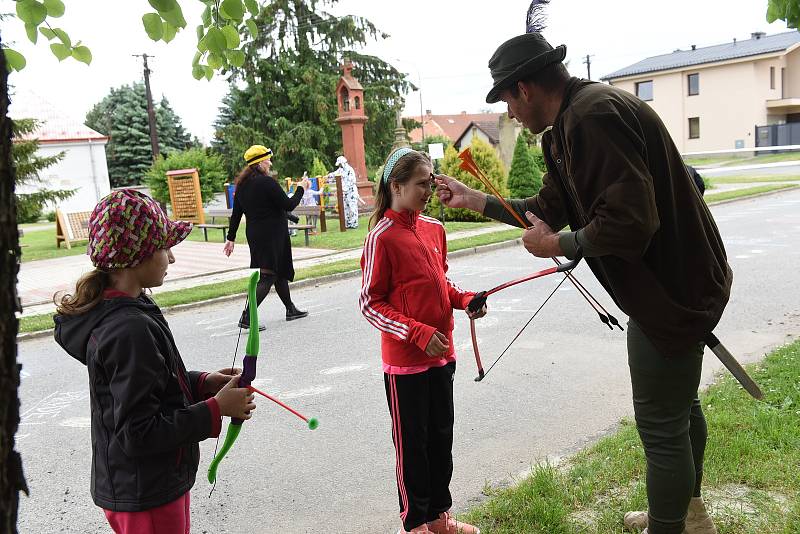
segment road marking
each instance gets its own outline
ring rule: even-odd
[[[73,428],[91,428],[91,417],[73,417],[66,419],[58,424],[61,426]]]
[[[362,370],[368,367],[366,364],[353,364],[353,365],[334,367],[326,369],[321,370],[319,374],[328,375],[339,374],[351,372],[358,371]]]
[[[311,386],[305,388],[284,392],[277,395],[280,399],[290,399],[320,395],[331,391],[332,387],[330,386]]]

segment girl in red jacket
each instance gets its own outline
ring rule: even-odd
[[[381,338],[385,388],[392,422],[392,433],[396,454],[396,474],[402,524],[399,533],[478,534],[479,528],[453,519],[449,513],[452,503],[449,486],[452,474],[453,408],[453,380],[455,369],[455,354],[452,347],[453,309],[465,309],[475,293],[463,291],[447,278],[446,235],[440,222],[421,213],[432,193],[433,177],[430,159],[424,154],[405,147],[393,152],[388,159],[376,195],[376,207],[372,218],[361,261],[363,275],[360,305],[364,317],[381,332]],[[475,318],[485,315],[485,308],[471,316]]]

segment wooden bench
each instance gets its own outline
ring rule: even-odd
[[[223,234],[223,242],[226,238],[228,226],[229,225],[225,224],[205,223],[207,224],[198,224],[194,225],[195,227],[203,230],[204,236],[204,240],[208,241],[207,233],[208,229],[218,229],[222,230]]]
[[[306,224],[312,226],[316,231],[316,221],[312,223],[312,217],[318,218],[321,232],[327,232],[325,210],[319,206],[298,206],[291,212],[298,217],[305,216],[306,218]]]
[[[298,224],[288,224],[288,228],[291,232],[291,230],[303,230],[305,234],[305,245],[309,247],[309,232],[316,228],[312,225],[308,224],[304,225]]]

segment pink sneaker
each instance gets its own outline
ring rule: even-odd
[[[439,518],[427,524],[429,531],[435,534],[480,534],[480,530],[478,527],[457,520],[452,517],[449,512],[444,512],[439,514]]]

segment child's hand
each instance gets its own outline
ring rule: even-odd
[[[202,393],[206,395],[214,395],[219,392],[221,388],[230,381],[232,377],[241,374],[242,370],[239,368],[225,368],[218,371],[209,373],[204,381]]]
[[[448,338],[438,331],[436,331],[430,340],[426,348],[426,352],[429,356],[436,357],[440,356],[449,350]]]
[[[473,319],[477,319],[481,318],[486,315],[487,311],[487,306],[485,303],[484,306],[480,309],[473,313],[468,309],[465,309],[466,315],[467,313],[468,318]]]
[[[241,375],[236,375],[229,380],[219,392],[214,397],[217,402],[222,416],[227,416],[239,419],[246,420],[251,419],[251,413],[256,407],[254,400],[254,394],[247,388],[241,388],[237,387],[239,379]]]

